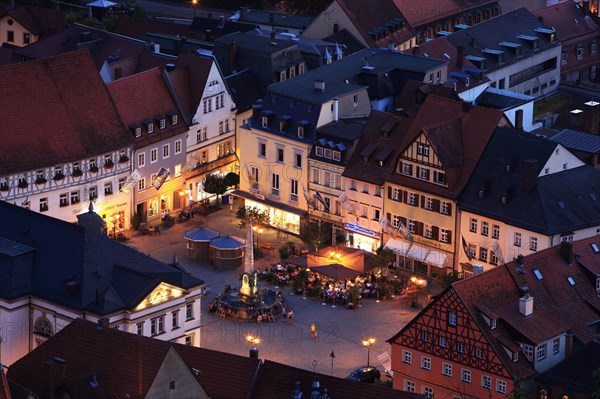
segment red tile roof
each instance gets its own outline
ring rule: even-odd
[[[396,5],[411,26],[415,28],[437,20],[440,20],[454,15],[459,14],[474,8],[496,3],[496,0],[421,0],[417,2],[406,0],[393,0]]]
[[[413,187],[419,190],[432,193],[451,199],[456,199],[466,184],[490,138],[496,127],[505,120],[503,113],[499,111],[482,107],[465,105],[460,101],[439,97],[435,95],[428,95],[415,118],[400,147],[400,151],[406,148],[423,132],[435,149],[445,171],[448,187],[442,186],[395,173],[396,165],[392,162],[388,167],[389,181],[407,187]]]
[[[175,349],[210,398],[233,399],[246,398],[248,393],[252,389],[252,385],[260,363],[260,360],[202,348],[191,347],[182,345],[175,345]]]
[[[271,361],[265,360],[261,367],[260,372],[252,393],[251,399],[282,399],[291,398],[296,381],[300,381],[303,398],[311,398],[312,384],[315,380],[319,382],[321,393],[326,389],[330,398],[359,399],[367,398],[390,399],[400,399],[423,398],[423,395],[393,389],[374,384],[369,384],[350,381],[289,366]]]
[[[56,357],[63,358],[65,366],[65,380],[77,387],[81,379],[87,380],[88,387],[95,371],[97,380],[102,390],[100,397],[124,397],[128,394],[131,399],[144,398],[156,375],[171,344],[165,341],[141,336],[113,329],[98,330],[96,324],[82,319],[76,319],[49,340],[26,356],[14,363],[9,369],[8,378],[31,390],[41,399],[48,397],[47,372],[45,363]]]
[[[121,121],[107,90],[94,65],[86,49],[42,60],[0,67],[0,85],[3,89],[1,94],[0,109],[0,140],[2,144],[4,156],[0,158],[0,170],[6,174],[30,170],[81,159],[126,147],[133,143],[131,138]]]
[[[163,140],[170,137],[184,132],[188,129],[181,119],[177,125],[172,125],[165,113],[170,112],[179,113],[176,105],[158,68],[153,69],[114,81],[107,85],[118,112],[121,116],[124,124],[128,126],[135,124],[142,127],[141,121],[145,119],[153,120],[155,116],[161,116],[167,118],[166,129],[157,128],[153,134],[149,135],[143,131],[141,138],[136,139],[136,146],[140,147]]]
[[[402,14],[395,4],[393,0],[337,0],[340,7],[345,13],[359,32],[363,39],[368,43],[370,47],[386,47],[388,41],[392,41],[403,42],[409,40],[412,36],[406,26],[392,35],[388,35],[385,39],[376,42],[369,33],[372,30],[379,27],[384,27],[395,18],[402,18]]]

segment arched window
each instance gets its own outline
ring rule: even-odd
[[[541,389],[539,393],[539,398],[542,399],[548,399],[549,395],[548,396],[548,391],[544,389]]]
[[[49,337],[53,336],[53,329],[52,325],[48,319],[44,317],[40,317],[35,323],[34,329],[34,333],[47,337]]]

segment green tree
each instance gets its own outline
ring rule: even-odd
[[[324,241],[325,237],[322,227],[319,223],[311,222],[302,226],[299,237],[302,241],[304,243],[307,245],[315,248],[316,253],[319,245]]]
[[[214,174],[210,174],[206,176],[203,182],[204,190],[206,193],[216,194],[217,203],[218,205],[219,197],[220,195],[224,194],[227,189],[227,186],[224,177]]]
[[[376,255],[373,260],[377,267],[383,268],[389,266],[387,265],[396,260],[396,255],[393,251],[388,248],[381,247],[376,250]]]
[[[240,178],[238,174],[234,172],[230,172],[226,175],[225,176],[225,184],[229,187],[238,185],[240,181]]]
[[[512,399],[526,399],[527,397],[526,393],[525,393],[521,387],[521,378],[516,378],[513,382],[513,387],[510,394],[509,398]]]
[[[239,218],[238,227],[241,229],[246,229],[249,221],[251,218],[252,220],[253,227],[262,228],[266,229],[270,227],[270,221],[269,212],[266,210],[261,210],[255,207],[247,207],[239,207],[236,213],[236,218]]]

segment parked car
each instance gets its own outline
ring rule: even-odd
[[[346,380],[357,381],[361,382],[372,383],[376,382],[380,380],[381,374],[376,367],[360,367],[352,372],[352,373],[345,378]]]

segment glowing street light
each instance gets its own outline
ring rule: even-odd
[[[370,347],[375,343],[375,339],[374,338],[370,338],[362,341],[362,345],[367,348],[367,367],[371,366],[370,365]]]
[[[196,16],[196,7],[198,3],[198,0],[192,0],[192,4],[194,8],[194,19]]]
[[[257,347],[260,342],[261,341],[259,337],[251,335],[247,335],[245,338],[246,341],[251,344],[251,348],[249,352],[249,357],[252,358],[258,359],[258,351]]]

